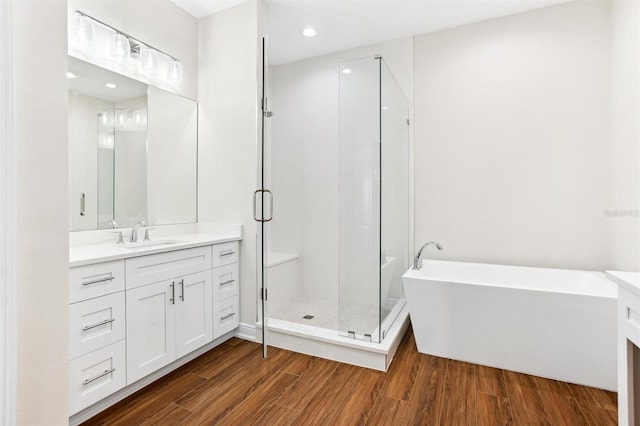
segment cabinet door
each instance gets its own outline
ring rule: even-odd
[[[176,280],[176,330],[177,358],[187,354],[213,340],[212,327],[213,310],[212,297],[212,280],[211,271],[208,271],[181,277]]]
[[[178,291],[175,280],[170,280],[126,291],[127,339],[127,385],[131,384],[141,378],[168,364],[176,359],[175,328],[175,309],[178,302]]]

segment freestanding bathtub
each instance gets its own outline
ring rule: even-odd
[[[599,272],[496,265],[447,261],[425,260],[421,270],[409,270],[402,276],[418,352],[615,391],[617,387],[616,376],[616,285]]]

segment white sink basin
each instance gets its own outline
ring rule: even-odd
[[[125,245],[120,247],[127,249],[150,248],[155,247],[159,247],[181,243],[185,241],[173,240],[153,240],[151,241],[145,241],[133,243],[125,243]]]

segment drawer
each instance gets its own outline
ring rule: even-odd
[[[124,290],[125,285],[124,266],[124,261],[118,261],[99,263],[85,266],[75,267],[70,269],[70,303],[73,303],[105,295]]]
[[[69,414],[73,415],[124,387],[126,382],[125,359],[125,342],[121,341],[114,344],[79,357],[69,362]]]
[[[226,243],[213,245],[213,268],[234,263],[237,263],[239,260],[239,241],[233,241]]]
[[[239,267],[238,263],[227,265],[213,269],[213,299],[214,303],[227,299],[231,297],[238,296],[239,282]]]
[[[72,359],[116,342],[125,338],[125,296],[123,291],[113,294],[73,304],[69,308],[69,333],[70,339],[69,358]]]
[[[214,339],[219,337],[233,330],[239,326],[239,308],[238,297],[235,297],[214,303],[214,308],[213,313],[214,317],[213,322],[213,335]]]
[[[211,246],[207,246],[188,249],[180,250],[128,259],[125,262],[127,276],[126,287],[128,289],[134,288],[149,284],[171,279],[179,276],[191,274],[211,269],[212,265],[211,258]]]

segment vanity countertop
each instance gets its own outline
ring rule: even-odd
[[[640,295],[640,273],[635,272],[619,271],[606,271],[605,274],[607,277],[629,291],[637,295]]]
[[[74,267],[109,261],[119,260],[153,254],[208,245],[217,244],[233,241],[238,241],[242,239],[241,234],[229,233],[218,234],[208,233],[196,233],[192,234],[172,235],[166,238],[161,238],[143,243],[150,245],[133,248],[127,244],[116,245],[115,243],[78,246],[74,246],[70,247],[70,261],[69,266]],[[168,242],[163,245],[163,241]]]

